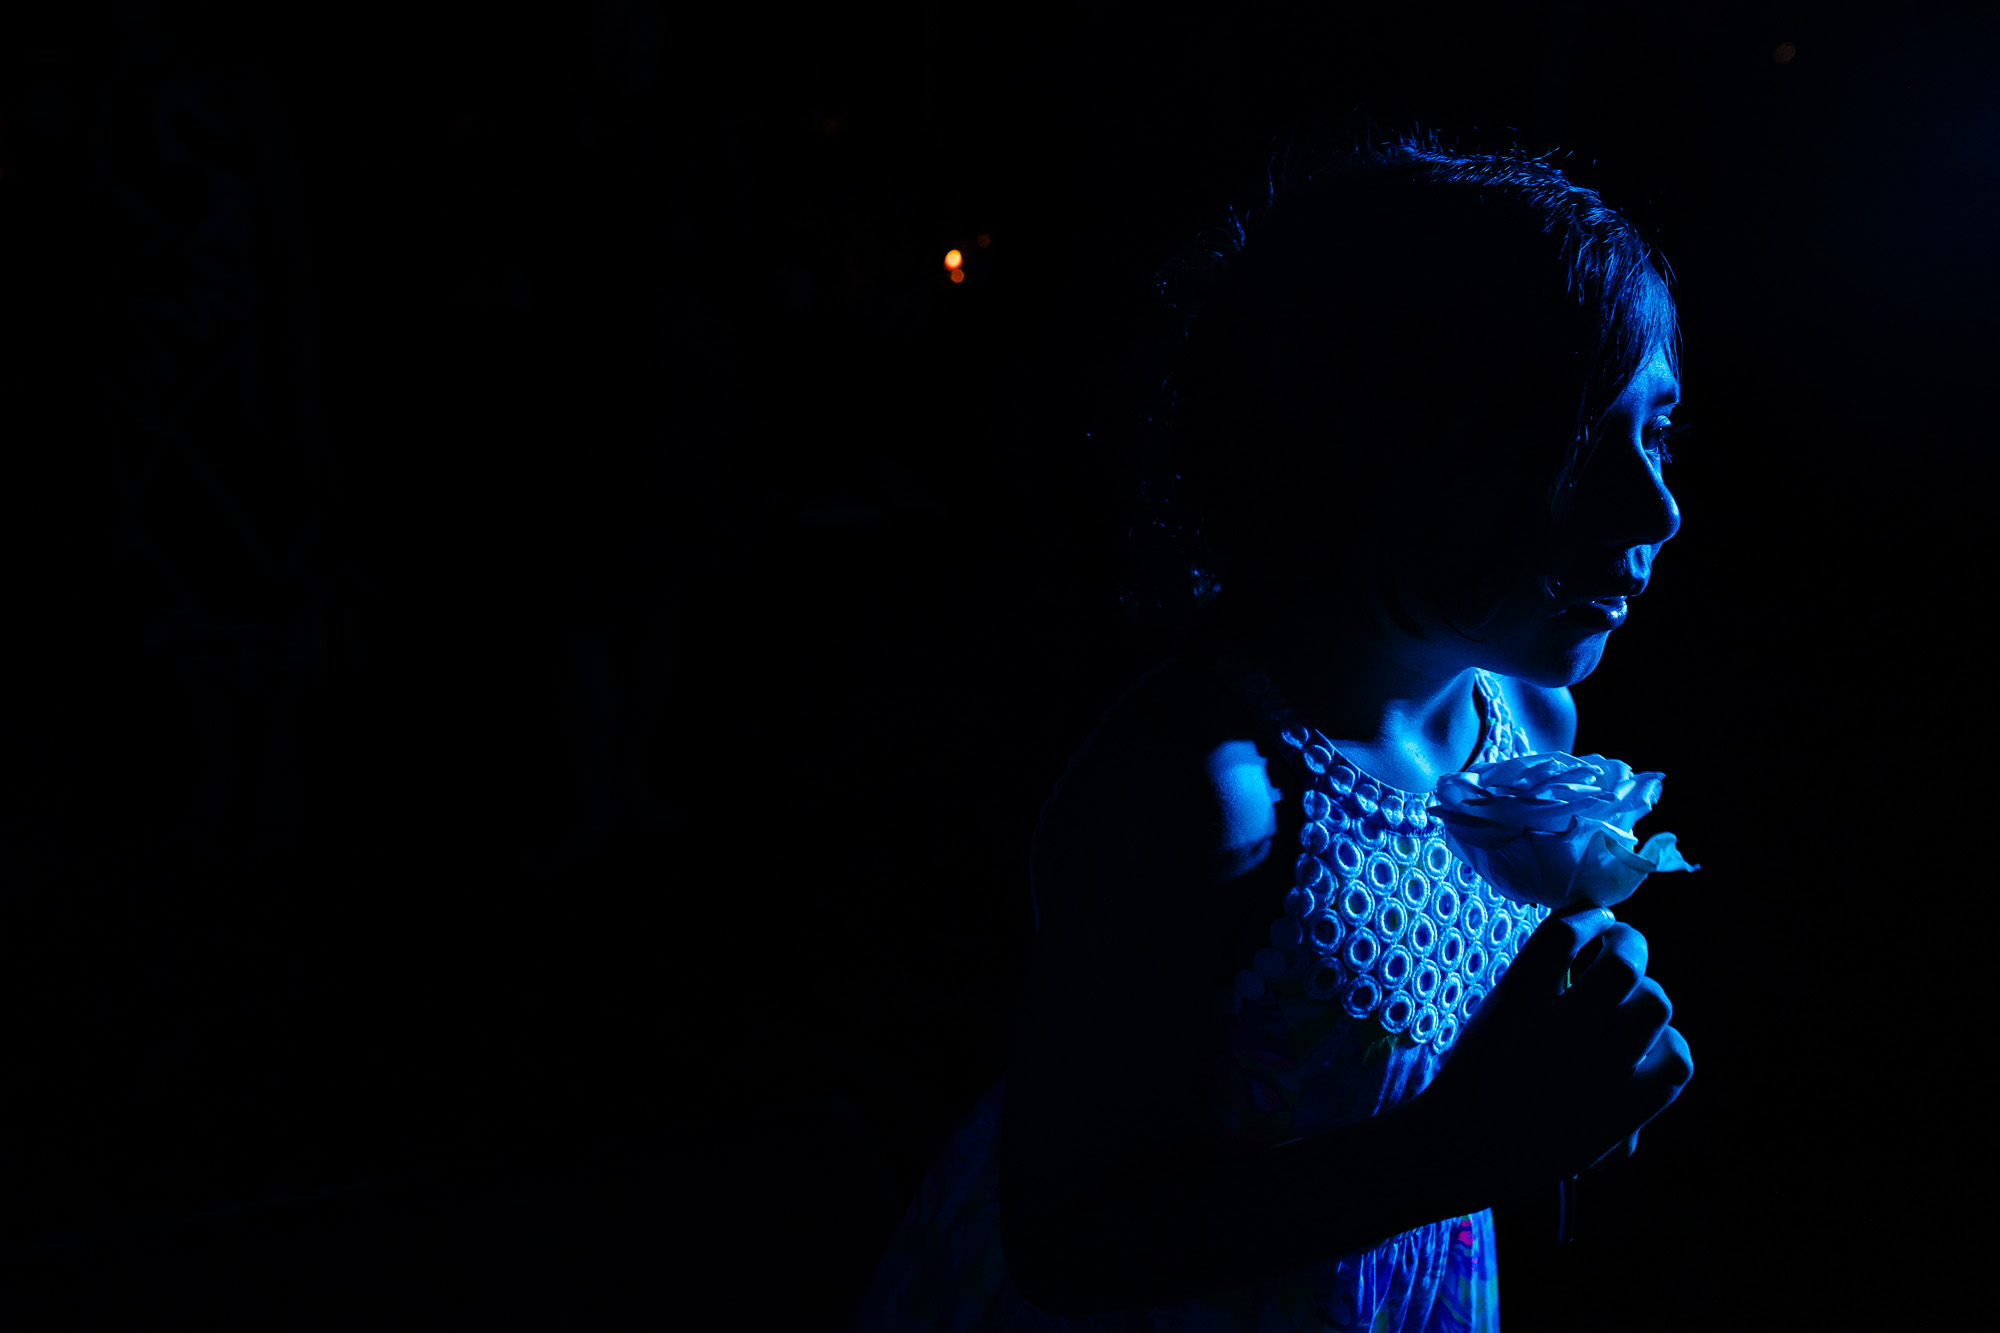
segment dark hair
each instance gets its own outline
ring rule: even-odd
[[[1662,348],[1679,376],[1679,332],[1666,267],[1630,222],[1543,157],[1512,151],[1461,155],[1415,135],[1339,153],[1289,152],[1271,165],[1260,210],[1205,233],[1154,275],[1170,361],[1143,439],[1124,604],[1182,625],[1208,602],[1283,599],[1313,580],[1371,566],[1391,611],[1412,629],[1377,558],[1396,523],[1437,522],[1415,571],[1463,636],[1489,620],[1505,579],[1540,559],[1596,443],[1595,427],[1652,350]]]

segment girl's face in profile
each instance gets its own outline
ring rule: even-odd
[[[1506,592],[1496,617],[1470,643],[1453,631],[1438,612],[1410,595],[1405,601],[1438,652],[1462,651],[1471,664],[1550,688],[1569,686],[1586,677],[1600,661],[1609,634],[1627,619],[1629,601],[1645,589],[1661,546],[1679,530],[1680,512],[1662,474],[1662,435],[1679,397],[1679,384],[1662,352],[1657,352],[1634,375],[1601,424],[1602,438],[1587,468],[1576,482],[1567,516],[1558,528],[1548,571],[1523,573]]]

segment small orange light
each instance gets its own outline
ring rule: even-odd
[[[953,249],[948,251],[944,258],[944,264],[949,269],[958,270],[962,262],[962,256],[960,250]]]
[[[965,279],[964,271],[960,268],[953,268],[950,272],[950,278],[953,283],[962,283]]]
[[[976,238],[976,245],[980,248],[988,248],[992,242],[989,234],[981,233]]]
[[[1796,56],[1796,49],[1792,43],[1782,43],[1775,48],[1773,55],[1774,62],[1782,64],[1788,63]]]

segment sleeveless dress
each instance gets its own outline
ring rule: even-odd
[[[1223,1065],[1228,1100],[1219,1138],[1229,1151],[1254,1151],[1365,1119],[1421,1093],[1449,1053],[1457,1033],[1549,910],[1505,900],[1449,851],[1430,794],[1399,791],[1368,778],[1290,709],[1265,678],[1239,657],[1211,662],[1264,722],[1261,748],[1291,764],[1290,782],[1276,782],[1303,817],[1292,886],[1270,924],[1269,937],[1220,1000],[1231,1014]],[[960,1333],[1296,1330],[1366,1329],[1374,1333],[1490,1333],[1498,1328],[1495,1236],[1490,1209],[1417,1227],[1372,1249],[1325,1261],[1221,1296],[1111,1314],[1056,1315],[1033,1306],[1013,1285],[1000,1243],[996,1141],[1004,1098],[1003,1076],[960,1124],[909,1207],[874,1276],[856,1324],[857,1330],[949,1330]],[[1530,752],[1495,678],[1474,673],[1483,734],[1473,763],[1495,762]]]

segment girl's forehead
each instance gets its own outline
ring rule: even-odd
[[[1665,347],[1655,349],[1633,375],[1619,399],[1620,404],[1646,410],[1654,410],[1677,403],[1680,397],[1680,385]]]

